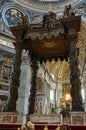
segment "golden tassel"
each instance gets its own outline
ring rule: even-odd
[[[20,130],[19,126],[17,130]]]
[[[58,125],[58,127],[54,130],[60,130],[60,125]]]
[[[43,130],[48,130],[48,126],[46,124]]]

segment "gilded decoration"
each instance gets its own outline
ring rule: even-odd
[[[46,42],[45,40],[44,45],[44,46],[50,48],[54,46],[55,46],[55,41],[53,40],[51,41]]]
[[[54,79],[57,80],[66,81],[70,82],[70,75],[69,62],[65,61],[66,60],[62,61],[60,61],[59,58],[57,62],[53,60],[51,62],[49,61],[46,62],[46,66],[44,66],[48,69],[49,73],[53,74],[54,75]],[[83,21],[81,24],[81,30],[78,35],[78,39],[77,46],[79,49],[79,57],[78,55],[79,61],[78,60],[79,64],[78,66],[80,70],[81,75],[82,73],[84,64],[85,56],[85,44],[86,40],[85,39],[86,33],[86,29],[85,25],[86,25]],[[53,43],[52,45],[54,45]],[[47,45],[48,47],[48,44]]]
[[[53,60],[52,63],[48,61],[46,63],[45,68],[47,68],[49,72],[49,73],[54,75],[54,80],[57,81],[64,81],[69,83],[70,81],[70,75],[69,62],[68,62],[65,60],[61,61],[59,58],[57,62]]]
[[[69,112],[72,108],[72,98],[70,93],[71,85],[63,85],[63,91],[60,105],[62,105],[60,106],[66,109],[64,110],[69,110]]]

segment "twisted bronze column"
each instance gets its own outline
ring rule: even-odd
[[[81,89],[81,82],[79,78],[80,76],[80,71],[78,67],[78,58],[79,50],[76,46],[77,42],[77,36],[76,35],[74,36],[70,36],[68,37],[69,47],[69,51],[70,65],[70,81],[72,86],[71,89],[70,94],[71,92],[72,100],[72,110],[75,111],[82,111],[83,109],[82,104]]]
[[[21,69],[20,71],[21,60],[22,48],[18,46],[16,46],[15,49],[16,53],[14,61],[13,70],[11,77],[11,81],[10,85],[9,96],[6,106],[4,107],[4,111],[9,111],[10,112],[14,111],[15,113],[16,109],[16,102],[18,98],[18,88],[20,83],[19,76],[20,78]]]
[[[34,112],[35,101],[36,95],[36,82],[37,72],[38,66],[36,58],[35,60],[34,58],[31,62],[31,73],[32,71],[31,84],[30,95],[29,100],[28,113],[28,115],[35,113]]]

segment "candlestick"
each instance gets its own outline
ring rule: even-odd
[[[64,115],[60,114],[60,123],[63,123],[63,116]]]

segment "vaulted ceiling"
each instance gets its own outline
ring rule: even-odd
[[[74,8],[78,6],[84,2],[84,0],[70,0],[72,1],[68,0],[27,0],[29,1],[25,0],[17,0],[19,1],[15,0],[14,0],[15,2],[27,8],[29,8],[27,9],[34,11],[32,10],[39,12],[39,13],[43,12],[47,12],[47,11],[51,10],[55,12],[61,12],[61,11],[65,6],[66,5],[71,4],[73,7]]]

